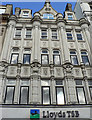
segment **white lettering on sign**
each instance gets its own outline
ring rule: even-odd
[[[71,117],[73,118],[76,117],[74,118],[79,117],[79,111],[68,111],[64,112],[64,111],[55,112],[43,111],[43,118],[67,118],[65,117],[71,118]]]

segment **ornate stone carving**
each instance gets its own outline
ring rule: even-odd
[[[72,74],[73,65],[69,62],[65,62],[67,63],[63,64],[64,72],[64,74],[68,74],[66,75],[71,74]]]
[[[43,73],[44,75],[48,75],[48,69],[47,68],[43,68]]]
[[[56,68],[56,72],[59,77],[61,73],[61,69],[60,68]]]
[[[78,77],[79,74],[79,69],[75,69],[75,72]]]

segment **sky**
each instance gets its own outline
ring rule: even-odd
[[[0,4],[4,5],[9,4],[13,4],[13,15],[15,12],[15,8],[18,7],[22,9],[25,8],[33,10],[32,11],[32,16],[33,14],[34,13],[40,10],[44,5],[44,1],[44,0],[43,1],[43,2],[41,1],[35,0],[38,2],[34,2],[31,0],[22,1],[24,0],[21,1],[21,0],[16,1],[18,0],[2,0],[4,1],[1,0]],[[65,1],[61,0],[61,3],[60,1],[60,0],[59,0],[56,2],[53,0],[51,3],[52,7],[59,13],[62,13],[63,14],[65,10],[66,5],[67,3],[71,3],[72,4],[72,8],[73,10],[76,3],[76,0],[63,0]]]

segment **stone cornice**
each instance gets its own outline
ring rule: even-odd
[[[85,18],[81,18],[79,21],[80,26],[81,25],[85,24],[90,25],[90,24]]]

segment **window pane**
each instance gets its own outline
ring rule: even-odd
[[[89,61],[88,56],[82,56],[82,60],[85,65],[89,65]]]
[[[82,35],[81,34],[77,34],[77,38],[78,40],[82,40]]]
[[[30,54],[24,54],[23,59],[23,64],[30,64]]]
[[[50,92],[49,87],[42,87],[43,99],[43,104],[50,104]]]
[[[20,99],[20,103],[23,104],[27,104],[28,102],[28,87],[21,87]]]
[[[29,80],[21,80],[21,85],[29,85]]]
[[[92,100],[92,87],[90,87],[90,92],[91,98]]]
[[[63,81],[61,80],[56,80],[56,85],[63,85]]]
[[[92,86],[92,80],[90,80],[89,79],[88,84]]]
[[[77,56],[73,56],[75,55],[71,56],[71,61],[73,65],[78,65],[78,63]]]
[[[82,80],[76,80],[75,83],[76,81],[76,85],[82,85]]]
[[[49,80],[41,80],[41,85],[44,86],[48,86],[49,84]]]
[[[16,80],[10,79],[9,79],[7,84],[15,85],[16,84]]]
[[[57,87],[56,90],[57,100],[57,104],[64,104],[64,95],[63,88],[61,87]]]
[[[10,104],[14,103],[13,102],[14,91],[14,87],[7,87],[6,90],[5,103]]]
[[[18,62],[18,54],[12,54],[11,60],[11,64],[17,64]]]
[[[59,65],[60,65],[60,56],[58,55],[54,55],[54,64]]]
[[[42,64],[48,64],[48,55],[42,55]]]
[[[85,99],[84,92],[83,88],[77,88],[77,90],[78,100],[80,104],[85,104],[86,103]]]

